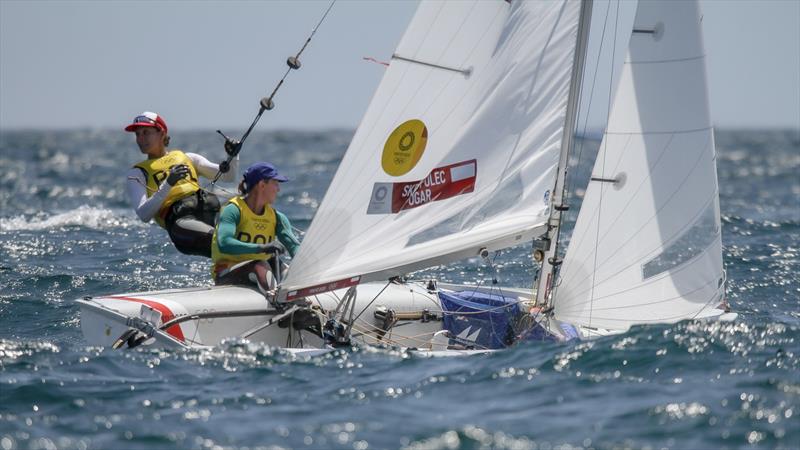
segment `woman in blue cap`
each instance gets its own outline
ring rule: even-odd
[[[287,217],[273,208],[281,183],[289,180],[270,163],[260,162],[250,166],[244,173],[242,181],[239,186],[240,196],[233,197],[222,210],[212,241],[212,275],[216,284],[247,284],[254,281],[265,295],[276,286],[273,271],[278,271],[277,267],[272,267],[267,263],[275,263],[277,259],[272,256],[286,251],[293,256],[300,244],[294,233]]]

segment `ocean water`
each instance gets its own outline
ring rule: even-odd
[[[624,335],[592,341],[525,345],[488,355],[454,358],[422,358],[394,349],[356,348],[313,358],[296,357],[275,349],[237,340],[210,351],[110,350],[87,346],[80,332],[80,313],[74,299],[110,293],[208,284],[208,260],[177,254],[160,228],[138,221],[124,198],[125,170],[141,158],[129,134],[119,131],[2,131],[0,137],[0,450],[18,449],[311,448],[374,449],[615,449],[800,449],[800,134],[796,131],[717,131],[718,165],[729,303],[740,316],[735,323],[682,322],[674,325],[636,327]],[[244,149],[242,165],[269,159],[296,180],[284,185],[277,205],[301,229],[307,228],[353,132],[347,131],[254,133]],[[499,258],[501,284],[525,286],[530,282],[529,247],[505,251]],[[173,145],[219,160],[222,156],[221,141],[211,130],[174,134]],[[487,273],[476,260],[426,271],[453,282],[470,281]]]

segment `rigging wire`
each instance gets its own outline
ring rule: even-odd
[[[392,282],[392,280],[389,280],[385,286],[375,296],[359,313],[355,318],[356,319],[352,319],[352,322],[354,322],[360,318],[361,316],[380,296],[388,287]]]
[[[355,317],[350,320],[352,330],[356,331],[358,335],[357,337],[364,336],[389,344],[400,344],[398,339],[409,340],[416,340],[423,344],[429,344],[429,341],[420,341],[412,336],[405,336],[401,334],[398,338],[393,338],[394,327],[387,330],[381,328],[373,324],[362,318],[363,313],[367,311],[371,305],[375,302],[388,287],[391,283],[390,280]],[[510,319],[510,309],[514,306],[527,304],[525,300],[519,299],[508,304],[492,307],[484,310],[476,311],[447,311],[443,309],[429,310],[427,311],[440,314],[444,316],[448,315],[459,316],[479,315],[498,311],[506,311]],[[494,286],[490,289],[490,293],[495,290],[499,292],[501,296],[505,297],[505,295],[500,287]],[[521,334],[519,327],[513,327],[513,330],[517,336]],[[385,333],[379,340],[375,334],[380,332]],[[435,333],[424,333],[416,336],[431,335]],[[317,302],[323,310],[320,300],[315,296]],[[540,322],[534,318],[534,326]],[[499,252],[495,252],[494,259],[498,257]],[[441,309],[441,304],[436,305]],[[479,344],[469,344],[479,346]],[[480,288],[479,284],[476,288]],[[337,303],[341,303],[340,299]]]
[[[600,226],[600,221],[602,214],[603,194],[605,187],[601,182],[600,188],[597,213],[595,247],[594,252],[589,312],[589,323],[591,327],[593,313],[594,299],[594,293],[597,270],[597,257],[599,244]],[[616,59],[616,46],[618,35],[619,7],[619,0],[617,0],[615,14],[614,37],[614,45],[612,51],[612,69],[613,63]],[[607,116],[610,116],[613,101],[612,97],[613,85],[613,76],[609,78],[608,93],[608,97]],[[606,139],[602,140],[604,144],[601,150],[603,159],[602,162],[602,171],[605,176],[605,167],[608,143]]]
[[[577,175],[583,155],[585,141],[585,137],[588,126],[588,120],[592,110],[592,106],[601,58],[599,57],[603,52],[603,47],[605,43],[605,36],[609,13],[612,5],[609,3],[607,8],[600,39],[600,44],[598,52],[598,57],[595,63],[591,87],[589,91],[589,98],[585,116],[583,118],[583,125],[581,133],[582,138],[578,147],[578,156],[575,165],[575,171]],[[578,176],[572,176],[567,172],[566,178],[568,187],[565,200],[569,205],[569,200],[573,193],[578,188],[576,187]],[[612,79],[613,77],[613,61],[612,63]],[[584,84],[582,82],[581,89],[583,91]],[[583,101],[583,95],[580,100]]]
[[[516,318],[513,314],[512,306],[524,305],[525,301],[518,300],[514,303],[510,303],[498,308],[505,310],[505,317],[514,333],[515,337],[520,336],[525,332],[531,330],[538,322],[534,322],[532,326],[527,326],[526,322],[523,318],[527,316],[527,313],[523,313],[521,317]],[[498,295],[504,299],[507,298],[502,288],[498,283],[498,270],[494,267],[494,262],[500,254],[500,250],[496,250],[490,265],[493,271],[492,286],[490,294],[496,289],[498,291]],[[491,314],[489,318],[492,329],[494,329],[494,324]],[[491,312],[493,309],[481,311],[484,312]]]
[[[588,125],[589,117],[591,114],[595,88],[596,87],[600,64],[602,55],[609,15],[611,7],[611,3],[609,1],[605,14],[598,52],[598,56],[595,62],[587,108],[584,116],[580,142],[578,145],[578,155],[574,165],[575,176],[570,176],[570,171],[567,170],[565,176],[565,184],[567,188],[562,203],[569,205],[571,199],[577,188],[578,174],[580,170]],[[585,84],[581,82],[579,102],[582,106],[584,98],[583,95]],[[560,271],[559,275],[553,283],[555,287],[559,287],[563,281],[560,276]],[[563,225],[558,228],[557,242],[561,240],[561,235],[565,228]],[[573,229],[569,231],[571,241],[571,236],[574,231],[574,225],[577,221],[577,213],[575,213],[575,219],[572,225]],[[610,78],[613,80],[613,69],[614,65],[612,56],[611,74]],[[616,44],[616,26],[615,28],[615,39],[613,45],[615,49]],[[565,254],[568,246],[564,246],[563,250]],[[594,167],[589,167],[590,174]],[[619,7],[617,5],[617,17]],[[613,81],[609,82],[613,85]],[[572,222],[571,218],[568,222]]]
[[[218,129],[217,131],[225,140],[225,147],[228,152],[228,158],[219,167],[229,166],[232,160],[241,150],[242,146],[258,122],[265,111],[273,109],[274,105],[273,99],[291,71],[299,69],[301,65],[299,57],[310,43],[313,37],[330,12],[337,0],[332,0],[322,17],[313,29],[300,49],[295,56],[290,56],[286,61],[288,68],[269,96],[261,99],[259,110],[251,124],[241,138],[237,140],[228,137]],[[213,187],[224,172],[219,169],[211,183]]]

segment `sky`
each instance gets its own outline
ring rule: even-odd
[[[0,0],[0,129],[120,129],[144,109],[158,112],[166,118],[171,130],[220,129],[233,136],[241,135],[257,113],[259,100],[271,92],[286,70],[285,58],[297,53],[329,5],[329,1],[191,1]],[[718,128],[800,128],[800,0],[701,0],[707,59],[712,120]],[[276,108],[265,113],[256,130],[356,128],[384,72],[384,66],[362,59],[368,57],[388,61],[416,7],[416,1],[338,0],[301,58],[302,69],[291,72],[275,98]],[[607,2],[596,0],[596,8],[607,8]],[[634,3],[622,0],[623,11]]]

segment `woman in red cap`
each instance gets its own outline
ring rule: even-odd
[[[186,254],[210,257],[215,219],[220,207],[219,201],[216,196],[200,188],[197,176],[213,179],[222,165],[212,163],[201,155],[166,149],[170,139],[166,123],[160,115],[147,111],[135,118],[124,130],[136,134],[136,143],[147,159],[135,165],[128,173],[127,191],[130,204],[142,221],[147,222],[153,219],[166,230],[178,250]],[[238,170],[238,155],[228,167],[223,167],[221,180],[233,181]]]
[[[254,281],[267,298],[275,286],[275,278],[272,273],[278,273],[277,259],[272,256],[287,251],[292,257],[299,246],[299,241],[295,236],[288,218],[273,207],[282,182],[288,181],[272,164],[261,162],[252,165],[245,172],[238,189],[242,195],[233,197],[223,209],[213,238],[212,249],[212,275],[216,284],[247,284]]]

